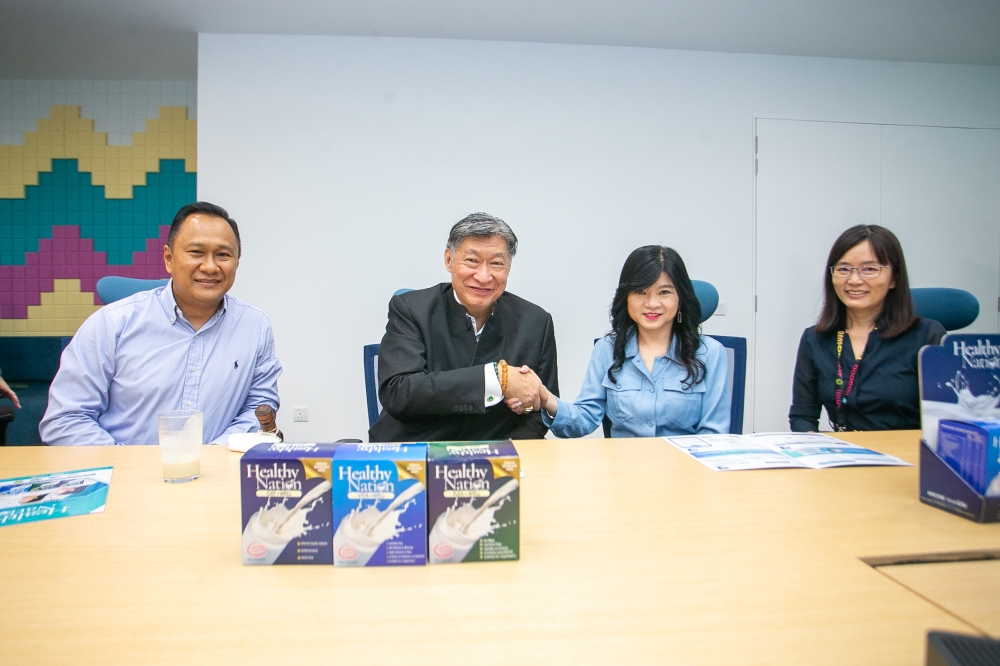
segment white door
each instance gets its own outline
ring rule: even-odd
[[[980,316],[968,331],[998,332],[997,305],[1000,292],[1000,130],[911,127],[759,119],[757,124],[756,231],[755,281],[758,305],[755,317],[753,431],[786,430],[795,356],[802,329],[815,323],[822,297],[822,282],[829,248],[841,231],[857,223],[876,223],[891,229],[900,238],[906,257],[912,286],[943,286],[967,289],[980,301]],[[826,414],[821,416],[821,427],[828,427]]]
[[[801,332],[816,321],[821,302],[827,255],[834,240],[844,229],[858,223],[879,223],[880,127],[875,125],[758,119],[757,126],[756,227],[755,279],[756,306],[754,338],[754,393],[752,431],[787,431],[793,370]]]

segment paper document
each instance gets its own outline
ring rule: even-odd
[[[909,466],[910,464],[896,457],[880,453],[820,433],[756,433],[744,435],[719,434],[676,436],[662,438],[714,471],[779,468],[806,468],[819,469],[843,466]]]
[[[38,521],[104,511],[113,467],[96,468],[0,480],[0,527],[15,524]]]

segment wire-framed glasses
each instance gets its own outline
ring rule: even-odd
[[[854,267],[847,264],[837,264],[829,268],[832,277],[842,279],[848,279],[852,272],[856,271],[861,279],[873,279],[877,277],[881,274],[883,268],[887,268],[890,266],[875,264],[866,264],[859,267]]]

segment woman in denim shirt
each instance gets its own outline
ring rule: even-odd
[[[703,433],[728,433],[730,420],[730,394],[727,384],[728,369],[725,349],[719,342],[699,334],[701,309],[681,257],[671,248],[652,245],[635,249],[625,262],[611,307],[612,332],[596,342],[582,390],[573,404],[555,397],[543,386],[539,386],[544,422],[558,437],[581,437],[594,431],[607,413],[612,423],[612,437],[646,437]]]

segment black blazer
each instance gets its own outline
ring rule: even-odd
[[[516,415],[504,403],[486,409],[484,405],[485,382],[483,365],[503,359],[511,366],[512,373],[521,365],[530,365],[550,391],[558,395],[556,346],[551,316],[536,305],[507,292],[499,297],[478,341],[465,308],[457,302],[450,283],[443,283],[433,287],[397,295],[390,300],[386,332],[381,342],[378,359],[378,391],[383,410],[369,432],[370,442],[431,441],[456,441],[543,438],[547,431],[539,413]]]
[[[938,345],[945,332],[940,322],[920,317],[915,325],[895,338],[883,339],[877,330],[870,333],[858,371],[856,383],[843,408],[848,430],[888,430],[920,428],[920,416],[918,370],[918,352],[924,345]],[[800,341],[793,383],[793,401],[789,413],[790,430],[800,432],[817,430],[821,407],[825,407],[830,419],[836,419],[835,385],[837,362],[835,331],[820,336],[813,326],[805,330]],[[845,334],[841,360],[842,373],[846,382],[855,358],[849,336]]]

